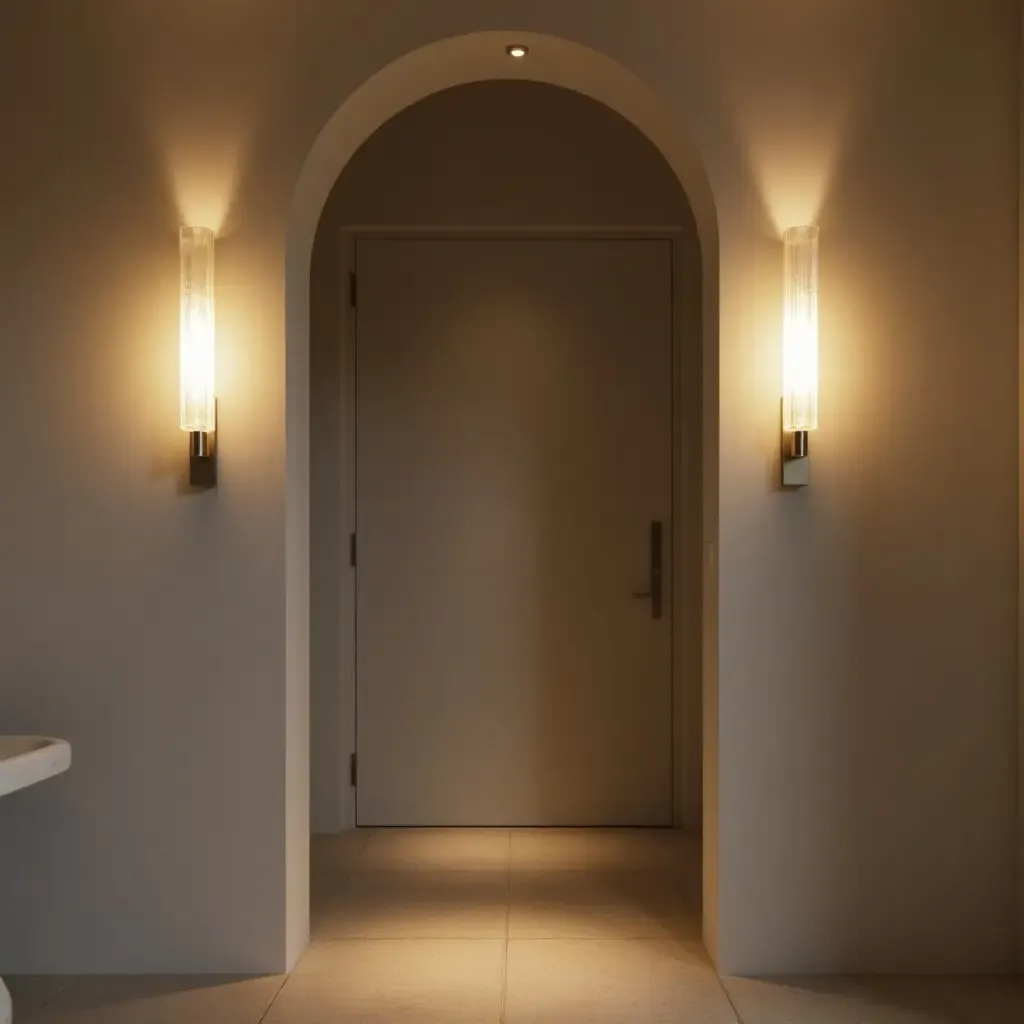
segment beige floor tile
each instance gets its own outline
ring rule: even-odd
[[[368,833],[367,842],[360,864],[370,870],[488,871],[507,871],[509,859],[509,835],[507,830],[499,829],[370,829]]]
[[[511,876],[509,933],[512,938],[670,938],[691,942],[700,941],[701,925],[699,909],[688,902],[678,886],[675,876],[588,872],[528,872],[514,871]]]
[[[919,976],[884,975],[858,978],[857,983],[868,998],[879,1004],[911,1014],[911,1020],[916,1020],[915,1013],[925,1021],[936,1020],[944,1024],[948,1021],[957,1024],[967,1024],[966,1020],[958,1011],[952,995],[959,987],[958,980],[933,975]],[[998,1021],[986,1019],[982,1024],[998,1024]],[[1024,1024],[1023,1020],[1018,1020],[1015,1024]]]
[[[943,979],[936,984],[949,1001],[958,1011],[966,1024],[1024,1024],[1024,977],[983,977]]]
[[[735,1024],[736,1018],[713,968],[702,955],[671,942],[640,940],[511,940],[508,952],[505,1021],[509,1024],[683,1024]]]
[[[701,859],[700,840],[677,830],[669,829],[519,829],[511,831],[511,864],[513,869],[532,871],[620,870],[670,872],[699,876]]]
[[[368,838],[364,833],[348,832],[335,836],[314,836],[311,844],[310,889],[311,911],[315,915],[318,907],[329,904],[335,900],[339,891],[343,889],[359,866],[359,859]]]
[[[508,907],[508,881],[504,872],[460,871],[360,871],[345,884],[329,892],[321,891],[312,908],[312,932],[315,938],[388,938],[503,939],[507,933]]]
[[[528,871],[567,872],[584,871],[602,868],[607,870],[616,866],[614,853],[606,836],[601,830],[583,829],[516,829],[511,831],[510,840],[511,866],[513,870]]]
[[[937,979],[863,978],[815,977],[783,979],[725,979],[724,984],[744,1024],[964,1024],[941,991]]]
[[[19,1024],[36,1014],[60,992],[74,980],[74,976],[38,975],[34,976],[5,976],[4,981],[11,995],[14,1018]]]
[[[159,977],[110,977],[88,976],[79,978],[66,988],[48,1005],[39,1018],[40,1024],[257,1024],[280,989],[285,978],[276,976],[249,978],[206,976],[189,978],[165,976]]]
[[[366,832],[359,830],[350,830],[334,835],[318,835],[311,838],[310,856],[311,860],[311,870],[315,875],[318,871],[329,873],[347,872],[356,867],[369,838]]]
[[[418,1024],[448,1024],[454,1022],[497,1024],[500,1011],[505,943],[500,940],[373,940],[314,943],[302,958],[266,1017],[265,1024],[375,1024],[399,1024],[406,1021]]]

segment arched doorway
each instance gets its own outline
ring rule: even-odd
[[[717,232],[711,192],[697,156],[669,112],[646,85],[610,59],[571,42],[519,33],[515,38],[531,48],[529,61],[511,62],[503,52],[510,38],[506,33],[482,33],[446,40],[407,55],[370,79],[340,108],[322,132],[305,165],[295,196],[290,220],[286,262],[288,525],[288,601],[289,695],[288,716],[289,750],[299,750],[309,722],[308,684],[309,346],[310,319],[309,278],[314,236],[322,209],[336,180],[362,143],[381,125],[414,102],[455,85],[502,78],[534,80],[575,90],[621,114],[657,146],[686,194],[693,212],[701,249],[701,367],[704,427],[701,440],[701,532],[705,551],[713,551],[717,516]],[[705,876],[705,932],[709,947],[714,947],[716,806],[715,687],[715,572],[713,560],[703,557],[702,641],[704,652],[704,814]],[[305,917],[293,903],[303,899],[300,863],[307,841],[300,803],[308,794],[307,768],[295,757],[289,764],[289,802],[296,801],[288,838],[290,948],[296,955],[305,938]]]

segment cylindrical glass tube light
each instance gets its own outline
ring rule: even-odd
[[[192,435],[193,448],[206,449],[206,440],[201,436],[211,434],[216,428],[215,377],[214,232],[206,228],[183,227],[180,232],[180,427]]]
[[[789,228],[784,234],[783,414],[783,431],[803,434],[818,428],[818,228],[811,226]]]

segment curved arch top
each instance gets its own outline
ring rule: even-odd
[[[462,35],[435,42],[401,56],[368,79],[342,103],[320,133],[303,166],[292,201],[288,225],[287,253],[289,265],[306,266],[322,209],[331,190],[348,161],[375,130],[405,108],[441,90],[478,81],[500,79],[524,79],[572,89],[608,106],[632,123],[660,150],[685,190],[693,211],[708,268],[716,263],[718,233],[713,194],[703,163],[672,110],[642,79],[610,57],[572,41],[548,35],[489,31]],[[505,45],[512,36],[530,47],[529,59],[514,62],[505,56]]]

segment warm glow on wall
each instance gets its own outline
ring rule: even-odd
[[[213,457],[213,437],[216,427],[215,366],[214,235],[211,229],[185,227],[180,230],[180,427],[190,435],[190,477],[193,483],[210,483],[209,472]]]
[[[811,226],[789,228],[784,234],[783,393],[782,398],[783,460],[783,484],[796,486],[808,484],[808,432],[818,428],[818,228]]]

